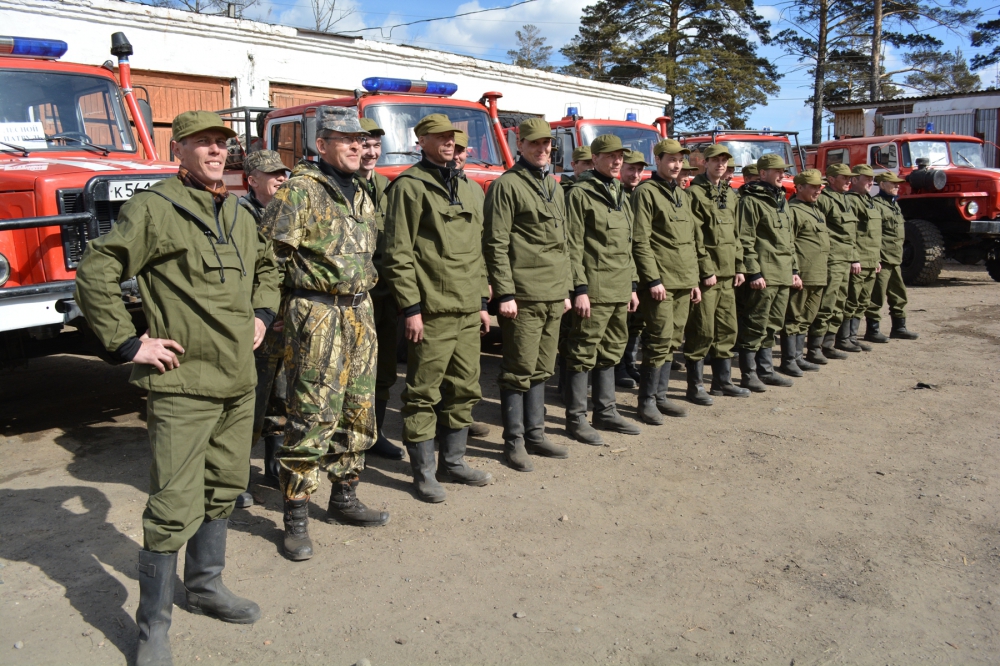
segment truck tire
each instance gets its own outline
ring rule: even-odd
[[[531,118],[540,117],[533,114],[521,113],[501,113],[497,115],[502,128],[517,128],[520,124],[522,122]]]
[[[990,277],[995,281],[1000,282],[1000,241],[994,241],[994,243],[988,252],[985,261],[985,266]]]
[[[921,219],[906,220],[903,259],[901,267],[904,281],[907,285],[928,285],[933,283],[938,279],[945,253],[944,241],[939,229],[929,222]]]

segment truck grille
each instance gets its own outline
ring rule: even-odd
[[[76,225],[64,225],[61,229],[65,260],[66,269],[76,269],[88,241],[93,240],[86,224]],[[98,201],[93,202],[94,210],[97,220],[97,237],[109,233],[117,218],[124,201]],[[60,213],[86,212],[84,189],[67,189],[57,191],[57,201]]]

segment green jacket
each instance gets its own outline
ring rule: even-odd
[[[884,208],[876,203],[875,198],[867,193],[860,194],[851,192],[850,194],[855,203],[855,210],[858,216],[857,233],[857,250],[859,259],[864,269],[873,268],[879,263],[882,244],[882,212]]]
[[[811,204],[794,197],[789,204],[799,274],[804,286],[825,286],[828,282],[828,260],[830,249],[830,239],[824,216],[817,204]]]
[[[569,188],[566,198],[567,224],[569,239],[571,278],[574,294],[586,293],[592,303],[621,304],[630,301],[635,279],[635,267],[632,256],[633,217],[619,180],[613,180],[609,185],[599,179],[594,171],[587,171]]]
[[[742,246],[738,241],[737,211],[740,196],[726,182],[720,182],[720,186],[713,186],[704,174],[699,174],[692,182],[687,191],[690,196],[692,213],[697,223],[697,228],[705,253],[699,257],[699,277],[706,278],[715,275],[720,279],[729,278],[743,272],[742,257]]]
[[[407,314],[421,313],[471,313],[480,311],[489,294],[482,248],[483,222],[481,201],[483,196],[480,186],[452,173],[447,182],[443,171],[425,160],[410,167],[395,179],[388,191],[385,230],[386,246],[382,262],[384,271],[400,308]]]
[[[518,163],[493,182],[486,194],[484,210],[484,255],[494,297],[503,300],[509,296],[528,301],[556,301],[566,299],[571,289],[567,228],[563,190],[552,177]]]
[[[873,199],[883,207],[882,214],[882,240],[880,261],[884,264],[896,266],[902,264],[903,252],[903,246],[905,238],[905,219],[897,202],[891,197],[880,193]]]
[[[281,273],[283,286],[288,289],[300,288],[333,295],[349,295],[367,292],[373,288],[378,279],[372,259],[378,234],[374,206],[360,178],[355,177],[356,192],[352,203],[348,203],[335,183],[315,164],[303,161],[296,165],[289,180],[283,183],[266,209],[261,228],[262,233],[274,242],[274,253]]]
[[[374,203],[378,234],[375,252],[372,258],[374,266],[379,276],[379,280],[371,292],[371,298],[376,299],[389,297],[392,295],[387,279],[383,278],[382,257],[385,247],[385,213],[387,201],[387,196],[386,192],[390,184],[389,179],[373,170],[370,178],[362,181]]]
[[[138,334],[121,298],[120,282],[136,276],[151,337],[176,340],[186,351],[178,356],[180,367],[162,374],[150,365],[134,364],[130,382],[149,391],[223,398],[240,396],[256,387],[253,351],[255,309],[268,325],[279,306],[278,281],[270,244],[261,237],[252,218],[231,194],[218,209],[210,193],[186,187],[178,178],[167,178],[146,191],[140,191],[122,207],[117,222],[109,233],[89,243],[77,271],[75,297],[91,329],[108,351],[121,353],[120,348]]]
[[[859,261],[859,255],[856,247],[858,218],[852,197],[845,193],[835,192],[826,187],[821,193],[817,204],[824,215],[829,232],[831,245],[830,256],[830,261],[855,263]]]
[[[261,222],[265,208],[259,201],[251,189],[246,195],[239,197],[238,202],[254,219],[256,224],[259,226]]]
[[[747,283],[764,276],[768,286],[790,286],[794,275],[798,270],[788,204],[785,198],[784,188],[775,188],[763,182],[753,181],[747,188],[738,208],[738,223],[743,251],[743,260]]]
[[[691,289],[699,284],[699,261],[707,256],[702,241],[697,232],[698,224],[691,211],[691,198],[684,189],[667,182],[654,173],[652,177],[642,182],[636,189],[631,199],[635,225],[635,238],[633,246],[633,254],[638,276],[639,287],[643,289],[661,284],[667,289]]]

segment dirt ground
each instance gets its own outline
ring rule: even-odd
[[[329,483],[313,501],[311,529],[317,552],[312,560],[297,564],[282,557],[280,499],[277,491],[254,485],[258,506],[232,514],[226,583],[261,604],[264,617],[254,626],[228,625],[186,612],[179,592],[170,635],[177,664],[352,664],[364,657],[374,664],[918,664],[1000,663],[1000,424],[1000,287],[981,269],[949,265],[939,286],[911,289],[910,328],[921,333],[918,342],[898,341],[829,365],[786,388],[745,399],[723,399],[636,437],[609,436],[603,449],[572,443],[568,461],[536,459],[534,473],[518,473],[501,464],[496,355],[483,355],[484,399],[475,416],[494,426],[489,439],[470,443],[470,462],[492,472],[497,482],[482,489],[449,485],[447,502],[429,506],[410,495],[407,463],[371,460],[359,493],[364,502],[391,511],[389,526],[367,530],[323,523]],[[128,369],[82,358],[54,356],[0,378],[0,664],[122,664],[133,655],[138,585],[134,575],[149,468],[142,394],[127,384]],[[565,443],[563,410],[550,387],[548,425],[553,438]],[[387,432],[399,441],[398,398],[393,398]],[[634,416],[635,392],[622,391],[623,413]],[[261,450],[256,448],[252,480],[258,480]],[[676,374],[671,393],[679,394],[683,375]]]

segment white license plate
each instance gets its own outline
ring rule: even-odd
[[[160,180],[156,180],[112,180],[108,182],[108,196],[107,200],[114,201],[120,201],[129,199],[134,194],[138,191],[148,189]]]

